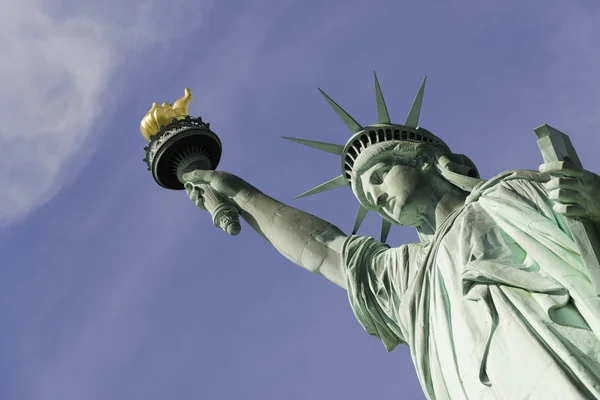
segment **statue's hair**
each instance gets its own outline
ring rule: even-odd
[[[392,140],[369,146],[360,153],[355,162],[351,177],[351,189],[361,204],[368,209],[373,209],[374,205],[370,204],[364,192],[361,175],[381,161],[391,158],[399,158],[408,165],[420,167],[424,170],[429,170],[433,168],[449,182],[463,190],[470,192],[477,183],[481,182],[477,169],[473,162],[467,156],[452,153],[433,144],[400,140]]]

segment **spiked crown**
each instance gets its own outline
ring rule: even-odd
[[[419,119],[425,85],[426,76],[423,80],[403,125],[391,123],[389,115],[377,77],[374,72],[374,78],[378,123],[363,127],[324,92],[318,89],[353,134],[345,145],[340,145],[303,139],[287,137],[282,138],[323,151],[337,155],[341,157],[342,174],[297,196],[295,199],[308,196],[351,184],[352,175],[358,156],[366,149],[373,145],[390,141],[404,141],[422,143],[427,143],[439,148],[445,152],[451,153],[449,147],[439,138],[430,132],[418,126]],[[356,234],[368,211],[361,203],[358,210],[352,233]],[[384,218],[382,222],[381,235],[381,241],[385,243],[392,223]]]

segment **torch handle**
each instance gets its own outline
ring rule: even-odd
[[[203,192],[203,205],[212,216],[214,225],[222,229],[230,235],[234,236],[240,233],[241,227],[239,220],[239,212],[236,206],[229,203],[221,194],[216,191],[209,185],[200,185]]]

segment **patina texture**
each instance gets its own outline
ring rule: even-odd
[[[545,162],[538,171],[507,171],[483,180],[469,157],[452,152],[442,140],[418,125],[425,79],[403,125],[391,123],[378,81],[374,80],[379,123],[363,127],[329,97],[322,93],[353,134],[345,146],[297,138],[287,139],[342,157],[342,174],[300,195],[309,195],[348,185],[360,203],[352,232],[349,236],[331,223],[274,199],[232,173],[197,169],[182,176],[190,200],[204,209],[207,186],[236,208],[247,223],[293,263],[322,276],[345,289],[356,318],[368,333],[379,338],[389,352],[401,344],[408,345],[424,392],[428,399],[600,399],[600,301],[591,275],[600,267],[588,253],[598,251],[594,237],[600,220],[600,177],[574,162],[573,152],[566,158],[547,158],[555,145],[542,144]],[[393,248],[384,243],[391,225],[414,226],[421,242]],[[383,219],[380,240],[356,234],[367,211],[377,212]]]

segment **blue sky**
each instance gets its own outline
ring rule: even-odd
[[[0,27],[0,71],[3,93],[0,103],[0,306],[0,398],[21,400],[169,399],[306,399],[423,398],[406,347],[387,354],[379,340],[368,336],[354,318],[342,289],[289,263],[246,225],[238,237],[229,237],[211,224],[209,216],[194,207],[183,193],[160,189],[145,169],[139,123],[153,101],[175,101],[188,86],[195,96],[189,112],[203,117],[220,136],[225,148],[220,168],[238,174],[271,196],[326,219],[348,232],[352,225],[357,204],[348,188],[295,201],[292,197],[340,173],[336,157],[279,139],[283,135],[344,144],[350,134],[316,89],[320,86],[363,125],[376,122],[372,72],[377,71],[393,122],[402,123],[424,74],[429,75],[420,124],[444,139],[454,151],[470,155],[485,179],[505,169],[536,169],[542,160],[532,130],[545,122],[569,134],[586,168],[600,173],[597,151],[600,145],[600,6],[594,1],[354,1],[150,1],[143,3],[25,0],[2,5],[3,23]],[[393,228],[389,242],[396,245],[417,239],[409,229]],[[360,233],[378,236],[379,220],[370,214]]]

